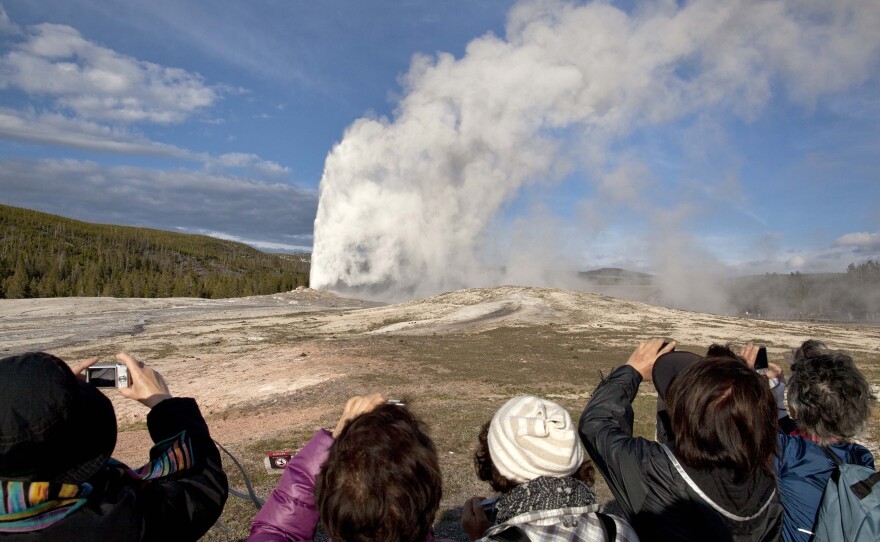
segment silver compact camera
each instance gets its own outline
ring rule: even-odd
[[[127,365],[122,364],[104,364],[100,365],[94,365],[86,369],[86,381],[99,388],[126,388],[131,386]]]

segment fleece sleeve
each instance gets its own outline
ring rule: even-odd
[[[169,398],[156,405],[147,416],[147,424],[152,440],[157,443],[170,439],[185,431],[192,451],[187,467],[167,478],[147,482],[138,492],[138,506],[144,518],[144,540],[166,542],[170,540],[197,540],[214,524],[221,514],[228,495],[228,484],[218,449],[212,440],[206,423],[200,412],[195,400],[190,398]],[[150,452],[151,460],[155,460],[163,448],[156,446]]]

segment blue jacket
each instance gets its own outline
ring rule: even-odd
[[[784,508],[783,535],[785,542],[807,542],[811,537],[818,510],[826,484],[835,468],[834,464],[817,443],[799,436],[792,436],[779,432],[778,437],[778,455],[775,460],[780,497]],[[833,444],[828,448],[845,463],[861,465],[874,469],[874,458],[868,450],[860,445],[852,443]]]

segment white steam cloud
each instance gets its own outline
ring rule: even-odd
[[[503,251],[494,237],[499,211],[531,183],[555,183],[575,172],[592,183],[594,195],[611,203],[634,202],[651,178],[642,165],[611,147],[639,128],[676,121],[712,109],[732,110],[745,119],[756,117],[775,91],[809,108],[818,97],[863,82],[880,44],[880,5],[874,0],[736,1],[646,2],[629,13],[603,2],[576,4],[559,0],[526,0],[511,9],[504,38],[488,34],[472,41],[461,59],[445,54],[416,57],[403,79],[404,93],[392,118],[363,118],[354,122],[327,158],[320,189],[311,275],[312,287],[361,290],[390,298],[427,294],[460,287],[496,284],[522,273],[522,250]],[[549,252],[550,235],[542,235],[532,245]],[[687,251],[680,237],[672,241],[676,250]]]

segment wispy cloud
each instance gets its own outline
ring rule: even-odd
[[[152,141],[123,128],[117,128],[77,118],[71,118],[58,113],[38,113],[32,110],[18,111],[7,108],[0,108],[0,139],[59,146],[93,151],[139,155],[160,155],[194,160],[198,157],[190,151],[171,145]]]
[[[862,263],[868,260],[880,261],[880,232],[854,232],[840,236],[828,245],[802,249],[782,249],[777,239],[769,240],[770,246],[755,248],[752,253],[726,262],[733,270],[743,274],[753,274],[767,272],[844,272],[849,263]]]
[[[0,183],[3,203],[55,213],[91,222],[129,224],[165,229],[176,228],[193,232],[205,231],[245,240],[252,244],[271,244],[299,246],[310,241],[317,204],[317,194],[313,191],[282,183],[270,183],[218,173],[179,170],[165,171],[133,167],[107,167],[88,161],[7,159],[0,162]]]
[[[863,252],[870,253],[880,253],[880,232],[856,232],[843,235],[836,239],[834,245],[841,247],[851,247],[855,252],[859,253]]]
[[[243,243],[265,251],[282,252],[296,252],[311,251],[312,235],[306,235],[290,236],[293,238],[292,242],[298,244],[270,242],[261,240],[249,239],[220,232],[204,230],[189,231],[188,233],[196,233],[222,239]]]
[[[19,35],[21,31],[20,27],[11,21],[2,5],[0,5],[0,35]]]
[[[46,23],[28,27],[24,38],[0,59],[0,88],[8,86],[17,88],[31,95],[48,97],[57,109],[69,111],[83,119],[129,123],[145,122],[154,123],[169,123],[180,122],[203,108],[211,106],[218,98],[217,92],[205,83],[201,76],[176,68],[166,67],[126,56],[87,40],[75,29],[69,26]]]
[[[228,169],[236,169],[244,171],[255,171],[265,176],[272,177],[287,176],[290,172],[289,168],[282,166],[275,162],[261,159],[257,154],[247,153],[233,152],[235,153],[226,153],[214,158],[209,158],[205,161],[209,168],[216,166]]]

